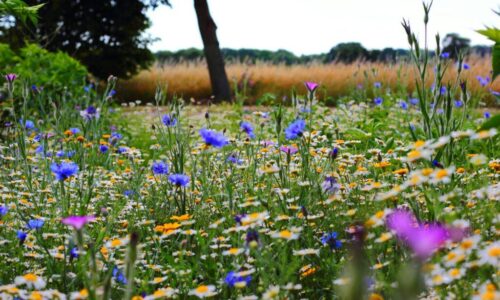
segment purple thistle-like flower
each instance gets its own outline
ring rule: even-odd
[[[77,164],[73,162],[66,162],[64,161],[58,164],[56,163],[52,163],[51,168],[50,166],[52,172],[53,172],[56,177],[57,180],[62,181],[77,174],[79,170],[79,168]]]
[[[323,245],[327,245],[329,246],[331,250],[338,249],[342,247],[342,243],[339,239],[338,241],[338,236],[337,232],[332,232],[330,233],[326,233],[321,237],[321,241]]]
[[[290,124],[285,130],[285,136],[287,140],[295,139],[301,136],[305,130],[306,124],[304,120],[298,119]]]
[[[177,186],[181,186],[183,187],[189,184],[190,180],[189,176],[182,174],[171,174],[168,179],[171,183]]]
[[[222,133],[216,132],[216,131],[203,128],[199,132],[200,135],[206,144],[217,148],[221,148],[228,144],[228,140]]]
[[[309,92],[313,92],[317,89],[319,85],[317,83],[308,81],[304,83],[306,87]]]
[[[298,148],[293,146],[288,146],[284,145],[280,147],[280,149],[281,151],[286,153],[287,154],[293,155],[294,154],[298,152]]]
[[[85,225],[86,224],[95,220],[96,218],[93,216],[70,216],[61,220],[61,223],[72,227],[76,230],[81,230]]]
[[[399,239],[406,243],[415,255],[420,259],[425,260],[444,244],[449,237],[448,231],[446,227],[438,223],[425,224],[419,223],[411,212],[399,209],[387,216],[386,223],[388,228],[394,232]]]
[[[10,74],[5,75],[5,79],[10,83],[14,82],[16,80],[17,76],[17,75],[13,73],[8,73]]]

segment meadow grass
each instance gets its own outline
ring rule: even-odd
[[[292,88],[304,93],[303,81],[313,81],[322,84],[318,93],[322,95],[322,99],[337,98],[350,95],[360,85],[372,95],[371,91],[375,82],[382,82],[384,90],[398,91],[404,100],[415,91],[415,69],[413,65],[406,62],[390,64],[364,62],[360,61],[352,64],[335,63],[329,64],[312,63],[307,65],[275,65],[267,63],[257,63],[252,65],[241,63],[228,63],[226,69],[234,93],[236,84],[238,92],[243,94],[246,104],[255,104],[264,101],[272,95],[276,99],[281,99],[284,95],[289,97]],[[150,69],[141,72],[132,79],[121,82],[118,87],[118,96],[127,101],[140,100],[152,102],[156,85],[161,84],[167,87],[169,96],[175,95],[188,99],[192,98],[199,100],[209,99],[211,94],[210,83],[206,65],[203,61],[168,64],[157,64]],[[471,68],[463,73],[462,78],[467,80],[470,90],[475,93],[483,93],[482,99],[490,106],[496,105],[488,90],[500,91],[499,79],[482,87],[476,76],[487,77],[491,74],[491,57],[482,58],[474,56],[465,61]],[[450,67],[443,81],[455,80],[456,72],[456,67]],[[430,69],[427,83],[430,86],[434,78]],[[328,104],[334,104],[332,99]]]

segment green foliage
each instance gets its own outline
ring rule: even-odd
[[[15,55],[8,45],[0,44],[0,68],[10,73],[16,73],[23,79],[28,81],[33,84],[47,88],[49,87],[54,90],[59,90],[65,87],[73,87],[83,85],[87,72],[86,68],[77,61],[66,54],[62,52],[50,52],[37,45],[33,44],[28,45],[20,50],[19,56]]]
[[[32,6],[28,6],[24,1],[20,0],[5,0],[0,2],[0,16],[11,15],[19,19],[23,22],[22,23],[26,24],[28,20],[34,24],[37,24],[38,20],[38,10],[45,4],[40,4]]]
[[[151,25],[146,14],[148,5],[164,3],[166,1],[152,1],[145,3],[139,0],[118,1],[110,0],[106,1],[98,0],[75,1],[59,0],[27,0],[28,5],[34,5],[46,3],[39,11],[39,24],[34,30],[28,30],[16,22],[12,23],[4,22],[0,27],[1,36],[0,41],[8,43],[15,49],[23,47],[27,41],[42,44],[50,51],[65,51],[84,64],[91,73],[99,78],[104,79],[111,74],[124,78],[130,77],[153,62],[153,57],[147,46],[152,40],[142,34]]]
[[[498,114],[488,119],[484,122],[480,128],[480,130],[485,130],[493,128],[499,128],[500,130],[500,114]]]
[[[495,42],[495,44],[492,48],[492,61],[493,77],[493,81],[499,73],[500,75],[500,31],[498,28],[494,27],[486,27],[486,29],[477,30],[477,32],[481,34],[494,42]]]

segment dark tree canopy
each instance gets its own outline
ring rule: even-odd
[[[169,4],[165,1],[151,0],[147,1],[133,0],[26,0],[29,5],[46,3],[39,11],[39,22],[37,28],[29,30],[15,23],[3,22],[0,31],[0,41],[8,43],[14,48],[19,48],[27,41],[36,41],[49,50],[61,50],[80,60],[87,67],[91,73],[100,78],[105,78],[111,74],[124,78],[132,76],[141,69],[149,66],[154,59],[152,53],[146,47],[151,40],[143,36],[144,31],[151,25],[145,13],[148,6],[156,4]]]
[[[365,59],[368,55],[368,51],[360,43],[354,42],[348,43],[341,43],[331,49],[326,58],[326,62],[338,61],[346,63],[351,63],[359,59]]]
[[[444,37],[443,42],[443,47],[442,52],[447,52],[449,53],[451,58],[456,59],[457,59],[460,52],[468,50],[470,46],[470,39],[462,37],[455,33],[449,33]]]

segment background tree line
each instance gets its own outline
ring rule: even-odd
[[[351,63],[358,60],[373,62],[393,63],[408,58],[409,53],[407,49],[396,49],[388,47],[381,50],[377,49],[369,50],[363,47],[360,43],[353,42],[351,43],[341,43],[332,48],[329,52],[325,53],[308,55],[296,55],[288,50],[280,49],[276,51],[244,48],[240,49],[222,48],[221,51],[226,62],[236,62],[253,64],[257,62],[266,62],[274,64],[283,64],[287,65],[304,64],[312,62],[327,63],[336,62],[347,63]],[[202,49],[191,48],[174,51],[159,51],[154,54],[157,62],[162,63],[174,63],[186,61],[204,60],[204,54]],[[455,49],[465,51],[465,53],[483,56],[491,54],[491,47],[487,46],[469,46],[468,40],[454,34],[452,35],[462,39],[459,44],[455,43],[455,38],[450,39],[453,43],[444,49],[450,53],[450,57],[455,58],[458,53]],[[463,40],[467,40],[464,45]]]

